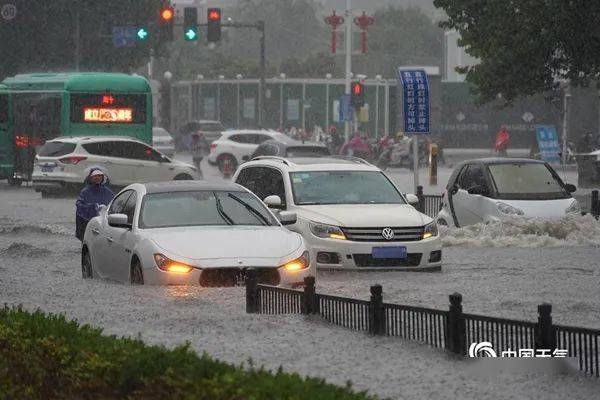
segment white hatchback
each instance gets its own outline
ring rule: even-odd
[[[137,284],[178,284],[212,286],[230,286],[243,284],[250,268],[257,270],[259,282],[274,285],[299,286],[306,276],[315,276],[305,242],[301,236],[286,229],[281,225],[296,222],[295,213],[281,214],[279,222],[257,197],[242,187],[231,183],[211,184],[200,182],[162,182],[130,185],[118,194],[107,207],[103,207],[98,217],[92,219],[86,227],[82,250],[82,272],[84,278],[98,277]]]
[[[283,134],[275,131],[265,130],[234,130],[223,132],[221,137],[210,145],[210,153],[208,157],[209,164],[218,166],[219,170],[223,171],[223,165],[228,161],[232,171],[236,170],[237,166],[248,160],[261,143],[265,142],[266,140],[277,139],[281,141],[285,139],[289,140],[289,138]]]
[[[94,137],[65,137],[47,141],[42,147],[35,158],[32,178],[34,189],[44,195],[71,190],[77,190],[81,188],[91,167],[97,166],[103,169],[110,178],[110,184],[117,187],[123,187],[136,182],[145,182],[175,180],[190,180],[199,178],[196,167],[169,158],[142,142],[128,137],[116,136],[96,136]]]
[[[322,269],[357,270],[440,270],[442,261],[442,246],[435,221],[415,209],[410,203],[415,204],[419,201],[414,194],[404,195],[380,169],[360,159],[327,157],[319,158],[297,158],[259,157],[242,165],[234,177],[235,181],[253,192],[271,208],[296,212],[298,222],[288,228],[300,233],[308,243],[316,267]]]
[[[487,158],[463,162],[454,171],[450,178],[442,198],[442,208],[437,217],[438,224],[457,227],[503,220],[510,218],[529,218],[558,219],[570,214],[581,214],[580,204],[571,195],[576,189],[574,185],[564,183],[550,165],[542,161],[527,159]]]

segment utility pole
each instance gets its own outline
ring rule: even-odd
[[[351,94],[351,84],[352,62],[352,21],[353,23],[351,4],[351,0],[346,0],[345,21],[345,47],[346,55],[345,53],[346,61],[345,95],[349,97]],[[348,141],[350,137],[350,132],[352,124],[352,121],[345,121],[345,140]]]
[[[80,12],[79,5],[76,1],[75,7],[74,36],[74,46],[75,70],[79,73],[80,67]]]
[[[264,128],[265,106],[264,108],[265,100],[266,78],[266,49],[265,26],[265,21],[258,21],[256,26],[260,33],[260,74],[259,101],[258,120],[258,124],[260,128]]]

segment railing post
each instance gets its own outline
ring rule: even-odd
[[[256,269],[250,269],[247,271],[246,282],[246,313],[259,313],[259,307],[258,282],[258,277]]]
[[[382,285],[375,285],[370,288],[371,295],[369,309],[369,332],[374,335],[385,335],[385,314],[383,306]]]
[[[318,313],[318,303],[316,298],[315,277],[309,276],[304,278],[304,290],[302,300],[302,306],[301,310],[302,314],[313,314]]]
[[[600,217],[600,203],[598,195],[598,190],[593,190],[591,193],[591,213],[594,217],[598,218],[599,215]]]
[[[555,331],[552,322],[552,315],[551,317],[552,308],[551,304],[544,303],[539,305],[538,306],[538,322],[535,343],[536,349],[548,349],[552,351],[556,348],[556,342]]]
[[[466,352],[466,331],[465,322],[462,311],[462,295],[455,292],[449,296],[450,303],[447,326],[447,341],[446,345],[447,349],[454,353],[464,355]]]
[[[418,187],[417,185],[417,191],[416,195],[419,200],[418,207],[418,211],[422,213],[424,213],[425,204],[425,200],[423,192],[423,188],[420,184]]]

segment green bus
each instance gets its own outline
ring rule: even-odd
[[[1,83],[0,92],[0,130],[2,134],[0,141],[0,179],[4,178],[15,184],[20,184],[22,180],[30,180],[36,149],[46,141],[61,136],[94,136],[117,135],[134,137],[152,145],[152,127],[153,123],[151,86],[146,78],[119,73],[86,73],[44,73],[22,74],[7,78]],[[2,108],[6,111],[3,117]]]

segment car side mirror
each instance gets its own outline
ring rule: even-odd
[[[565,184],[565,190],[570,194],[576,192],[577,190],[576,186],[572,184]]]
[[[406,194],[406,199],[410,205],[414,205],[412,206],[419,204],[419,200],[417,196],[414,194]]]
[[[459,191],[460,187],[458,184],[454,184],[451,188],[450,191],[452,195],[454,195]]]
[[[477,195],[483,195],[484,193],[484,189],[482,186],[478,185],[475,185],[471,187],[466,191],[470,194]]]
[[[108,222],[109,226],[120,228],[131,228],[131,224],[128,221],[128,216],[124,214],[112,214],[108,215]]]
[[[283,211],[279,213],[278,217],[282,225],[286,226],[295,224],[297,221],[297,216],[296,212],[284,211]]]
[[[282,202],[281,198],[277,195],[271,195],[267,197],[262,201],[267,205],[268,208],[277,209],[282,209]]]

